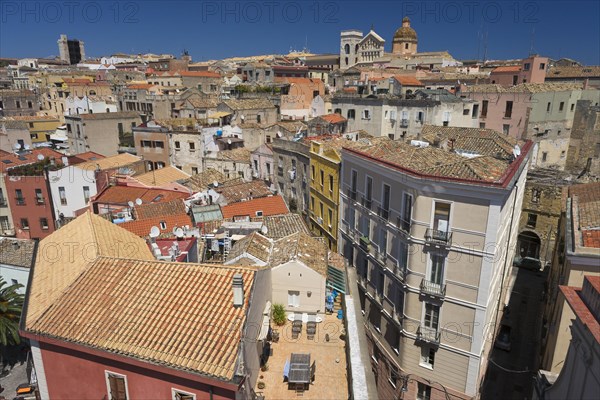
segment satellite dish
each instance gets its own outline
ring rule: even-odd
[[[182,238],[184,236],[184,232],[183,229],[178,227],[178,228],[175,229],[175,236],[179,238]]]
[[[276,135],[279,139],[280,138],[282,137],[282,134],[279,130]]]
[[[515,158],[518,158],[521,153],[521,150],[519,146],[517,145],[515,145],[515,146],[512,153]]]
[[[134,205],[135,204],[131,201],[128,201],[128,205],[129,207],[133,207]]]
[[[45,158],[43,154],[38,154],[37,157],[38,160],[41,161],[45,159],[43,158]]]
[[[143,201],[139,198],[138,197],[135,201],[135,204],[139,205],[137,206],[142,205]]]
[[[25,151],[26,150],[30,150],[31,148],[32,147],[26,144],[24,146]]]
[[[231,139],[228,139],[227,142],[228,144],[232,144],[232,143]]]
[[[21,149],[21,145],[18,143],[14,143],[13,145],[13,149],[17,150],[17,151]]]
[[[160,231],[158,227],[154,226],[152,226],[150,232],[149,236],[152,238],[155,238],[159,236],[160,235]]]
[[[266,225],[263,225],[261,228],[261,232],[264,234],[267,234],[268,233],[268,229]]]
[[[218,181],[214,181],[213,184],[214,187],[218,187],[218,183],[219,185]]]

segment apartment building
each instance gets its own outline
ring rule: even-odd
[[[310,189],[309,182],[310,152],[310,147],[306,144],[300,141],[289,140],[277,138],[273,142],[273,168],[277,167],[277,171],[270,171],[271,167],[267,166],[267,174],[273,174],[275,188],[285,199],[292,210],[295,204],[297,212],[302,212],[308,221],[309,195]],[[284,171],[296,171],[292,174],[288,173]]]
[[[72,154],[82,153],[90,151],[106,156],[111,156],[117,154],[121,141],[127,141],[126,137],[132,138],[132,128],[141,124],[142,120],[140,114],[135,112],[111,112],[109,113],[85,114],[65,116],[69,149]]]
[[[168,128],[161,126],[153,121],[132,128],[134,143],[137,155],[142,156],[148,166],[145,167],[149,170],[159,169],[170,165],[170,156],[171,152],[170,147],[169,132]]]
[[[357,271],[360,303],[365,321],[368,347],[376,377],[379,398],[398,398],[443,399],[451,396],[467,399],[476,395],[484,377],[490,350],[503,307],[508,301],[510,290],[509,278],[518,230],[518,224],[532,142],[521,143],[497,133],[493,136],[467,133],[456,138],[454,149],[445,141],[433,145],[419,141],[413,145],[384,138],[374,138],[342,149],[340,224],[339,251]],[[512,154],[515,144],[522,145],[516,157]]]
[[[424,124],[460,127],[479,127],[479,106],[470,101],[455,96],[447,92],[446,94],[435,98],[428,98],[429,94],[422,94],[420,98],[407,99],[397,96],[384,96],[373,98],[369,98],[354,94],[336,93],[332,100],[332,105],[334,112],[348,118],[348,131],[363,130],[374,136],[384,136],[392,139],[411,138],[417,138]]]
[[[347,140],[337,137],[310,141],[310,171],[311,175],[310,186],[310,205],[309,209],[310,229],[317,236],[326,238],[328,246],[332,250],[337,249],[338,235],[339,182],[339,175],[341,167],[340,149]]]
[[[39,110],[41,109],[38,95],[32,90],[20,90],[2,89],[0,92],[0,117],[7,116],[31,116],[36,115]]]

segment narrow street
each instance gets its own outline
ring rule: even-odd
[[[503,324],[511,325],[511,350],[507,351],[494,347],[491,352],[490,361],[482,394],[482,399],[486,400],[501,399],[530,399],[533,387],[533,380],[538,368],[537,359],[541,338],[540,328],[543,303],[542,298],[545,278],[547,274],[547,268],[542,272],[536,272],[520,268],[519,267],[509,305],[509,312],[505,314]]]

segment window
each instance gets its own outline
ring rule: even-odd
[[[322,170],[320,170],[320,184],[322,188],[324,185],[324,171]]]
[[[324,216],[324,206],[322,202],[320,202],[320,218],[322,219]]]
[[[315,198],[311,196],[311,210],[313,210],[314,212],[315,206]]]
[[[563,150],[562,149],[560,157],[563,158],[565,158],[566,154],[566,152],[567,151]]]
[[[524,63],[523,68],[524,71],[528,71],[530,68],[530,63]]]
[[[194,175],[198,174],[198,168],[196,167],[191,167],[192,175]]]
[[[22,229],[25,230],[29,230],[29,223],[27,218],[21,218],[20,223]]]
[[[425,313],[424,324],[426,327],[437,331],[439,322],[439,316],[440,306],[429,303],[425,303]]]
[[[60,187],[58,188],[59,192],[59,196],[61,205],[63,205],[63,206],[68,204],[66,196],[66,192],[64,187]]]
[[[334,190],[334,177],[331,175],[329,175],[329,190],[332,194]]]
[[[41,189],[35,189],[36,203],[39,204],[44,204],[44,201],[43,194]]]
[[[472,115],[471,115],[473,119],[477,118],[478,117],[479,109],[479,104],[474,104],[473,107],[472,111]]]
[[[463,109],[463,115],[466,116],[470,114],[470,110],[468,109]]]
[[[266,138],[266,142],[267,144],[272,142],[270,141],[272,140],[270,135],[267,135]]]
[[[574,111],[575,104],[573,104],[575,103],[571,104],[570,111]]]
[[[546,152],[542,152],[542,162],[546,162],[547,161],[547,157],[548,153]]]
[[[509,135],[510,129],[510,124],[503,124],[503,132],[504,134]]]
[[[426,346],[421,347],[421,356],[420,365],[427,368],[433,368],[435,359],[435,352],[434,348]]]
[[[389,135],[388,133],[388,138],[392,140],[395,140],[395,137],[394,133],[390,133]]]
[[[164,148],[164,142],[160,141],[154,141],[153,144],[155,148]]]
[[[195,400],[197,395],[190,393],[177,389],[172,389],[172,400]]]
[[[370,110],[366,109],[362,111],[364,112],[363,113],[362,118],[365,119],[370,119],[371,117]]]
[[[347,112],[347,119],[355,119],[355,110],[353,109],[349,109]]]
[[[109,395],[109,400],[128,400],[127,383],[126,376],[118,374],[105,371],[105,374],[107,382],[107,387]]]
[[[481,117],[485,117],[487,116],[488,106],[488,100],[483,100],[482,104]]]
[[[17,204],[18,206],[22,206],[25,205],[25,200],[23,197],[23,191],[20,189],[15,189],[15,196],[17,200]]]
[[[541,195],[541,190],[539,189],[534,189],[536,188],[532,189],[532,200],[531,198],[532,203],[539,203]]]
[[[486,125],[484,122],[480,122],[479,124],[479,128],[484,129],[485,129]]]
[[[513,77],[513,81],[512,83],[513,85],[517,85],[518,83],[518,75],[514,75]]]
[[[263,211],[256,211],[255,214],[257,217],[262,217],[263,215]]]
[[[505,109],[505,113],[504,118],[509,118],[512,116],[513,102],[514,101],[506,101]]]
[[[564,102],[560,102],[559,105],[559,111],[563,111],[564,107],[565,102],[564,104]]]
[[[536,227],[537,219],[537,214],[529,213],[528,212],[527,220],[527,224],[525,224],[529,227],[534,228]]]
[[[395,389],[397,386],[399,378],[400,380],[400,375],[398,370],[395,365],[390,364],[389,373],[389,381]]]
[[[418,381],[417,396],[417,400],[430,400],[431,398],[431,387],[423,383],[419,382]]]
[[[89,186],[83,186],[84,203],[85,201],[86,205],[89,201],[90,197],[90,190]]]
[[[122,135],[124,132],[123,123],[120,123],[119,121],[118,126],[118,131],[119,135]]]
[[[298,291],[288,291],[288,306],[291,307],[296,307],[294,308],[300,307],[300,301],[299,296],[300,298],[300,292]]]
[[[161,230],[165,230],[167,227],[167,225],[165,221],[160,221],[159,225],[160,225]]]
[[[551,108],[551,102],[549,102],[547,103],[547,107],[546,111],[549,112],[550,112]]]
[[[445,257],[440,254],[435,253],[431,253],[431,268],[429,276],[429,281],[434,284],[441,286],[442,284],[444,272]]]
[[[149,140],[142,140],[141,143],[141,147],[144,148],[151,148],[152,146],[152,142]]]
[[[33,108],[33,103],[30,101],[26,102],[28,103],[28,108],[31,108],[29,109]]]
[[[189,151],[191,152],[195,152],[195,144],[196,143],[192,142],[187,143],[189,144]]]
[[[408,232],[410,230],[410,226],[412,215],[412,197],[409,193],[404,193],[403,204],[403,211],[401,221],[401,229]]]
[[[40,226],[42,230],[47,230],[49,229],[48,222],[47,218],[40,218]]]
[[[17,100],[16,103],[16,108],[21,108],[21,104],[20,101]]]
[[[540,70],[544,70],[545,68],[545,63],[540,63],[539,68]]]
[[[330,229],[332,227],[333,217],[333,211],[330,209],[328,209],[328,225]]]
[[[181,148],[180,142],[179,141],[175,141],[174,144],[176,152],[177,150],[178,152]]]

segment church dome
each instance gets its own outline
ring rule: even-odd
[[[417,34],[414,29],[410,27],[410,20],[408,17],[404,17],[402,21],[402,26],[395,32],[394,37],[394,41],[417,41]]]

